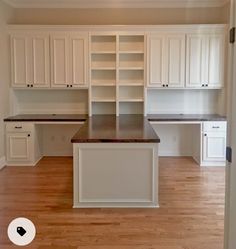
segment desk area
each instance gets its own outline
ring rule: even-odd
[[[218,115],[149,115],[145,117],[141,115],[121,115],[118,117],[114,115],[95,115],[91,117],[84,115],[18,115],[4,119],[6,126],[6,140],[7,162],[9,166],[29,166],[36,165],[39,160],[43,157],[41,140],[41,129],[45,124],[62,125],[62,130],[68,125],[75,125],[74,127],[77,131],[71,138],[73,148],[74,208],[103,207],[159,207],[158,192],[158,164],[159,148],[165,141],[165,137],[159,137],[160,126],[168,127],[168,125],[184,125],[191,126],[193,143],[192,157],[201,166],[225,166],[226,130],[226,118]]]

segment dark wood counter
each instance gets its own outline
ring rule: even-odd
[[[118,118],[114,115],[95,115],[87,119],[87,121],[75,135],[72,139],[72,143],[104,143],[102,142],[121,143],[160,143],[160,139],[155,132],[151,125],[146,118],[141,115],[120,115]]]
[[[162,122],[160,121],[167,122],[174,122],[183,121],[181,122],[187,121],[185,122],[197,121],[201,122],[208,121],[226,121],[226,117],[215,114],[175,114],[155,114],[151,115],[148,115],[147,117],[148,121],[153,122]]]
[[[82,122],[86,121],[88,116],[87,115],[69,114],[22,114],[20,115],[12,116],[5,119],[3,120],[6,122]]]

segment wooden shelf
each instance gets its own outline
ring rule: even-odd
[[[133,51],[127,50],[123,50],[121,51],[120,49],[119,54],[144,54],[144,51],[142,50],[131,50]]]
[[[123,98],[119,99],[119,102],[144,102],[144,99],[142,98],[137,99],[139,98],[136,99],[124,99],[126,98],[122,99]]]
[[[116,70],[116,67],[92,67],[91,70]]]
[[[116,102],[116,99],[104,99],[106,98],[103,99],[95,98],[90,101],[95,102]]]
[[[119,70],[144,70],[144,67],[119,67]]]
[[[91,54],[114,54],[115,56],[116,52],[117,51],[104,51],[101,50],[97,51],[92,51]]]

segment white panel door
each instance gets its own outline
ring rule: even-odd
[[[167,35],[166,38],[166,63],[166,81],[167,87],[181,88],[185,86],[185,35],[178,34],[174,35],[175,34],[171,35]]]
[[[33,87],[38,87],[42,88],[51,86],[50,85],[50,77],[49,72],[50,74],[49,65],[49,36],[47,35],[39,35],[32,37],[32,41],[31,39],[32,45],[32,64],[31,62],[32,68],[32,79]]]
[[[70,83],[68,77],[68,67],[69,58],[68,35],[64,34],[58,35],[60,34],[56,35],[52,35],[51,38],[51,70],[52,87],[62,88],[67,87],[69,87]]]
[[[22,34],[23,35],[12,35],[11,38],[11,54],[12,74],[12,86],[15,87],[26,87],[28,83],[29,85],[30,83],[28,77],[29,72],[28,71],[28,64],[27,66],[28,60],[28,49],[29,43],[28,38],[26,35]]]
[[[187,48],[186,69],[186,86],[191,88],[195,88],[204,87],[203,85],[207,84],[207,80],[205,76],[206,60],[206,52],[207,38],[205,35],[189,34],[191,35],[187,35]]]
[[[148,86],[151,87],[162,87],[165,83],[165,35],[153,35],[149,37],[148,53],[149,59],[149,79]]]
[[[15,161],[23,161],[27,162],[31,160],[32,152],[31,154],[32,147],[32,143],[31,134],[26,132],[21,132],[23,133],[7,133],[7,140],[6,138],[7,146],[7,160],[8,162]]]
[[[70,40],[70,81],[74,88],[75,87],[86,86],[87,84],[87,67],[88,47],[88,37],[87,35],[79,34],[78,34],[71,35]]]
[[[203,134],[204,138],[203,139],[203,161],[224,161],[226,156],[226,132],[208,132]]]
[[[207,69],[208,69],[207,74],[208,86],[211,88],[220,88],[223,86],[224,76],[224,36],[222,35],[210,35],[208,39],[208,53],[207,62],[206,62],[208,66]]]

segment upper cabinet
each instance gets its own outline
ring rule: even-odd
[[[88,35],[81,33],[61,33],[51,35],[51,77],[52,87],[59,88],[70,88],[85,87],[87,84],[87,73],[88,41]]]
[[[183,88],[185,84],[185,34],[151,34],[148,39],[149,41],[148,51],[149,69],[149,78],[148,85],[149,87],[174,88]]]
[[[23,87],[32,88],[34,87],[39,88],[46,88],[50,86],[49,63],[49,35],[39,34],[32,35],[22,34],[11,35],[12,71],[12,86],[18,88],[25,88]]]
[[[187,48],[186,71],[186,86],[190,88],[222,88],[224,81],[224,34],[211,34],[213,35],[205,34],[200,35],[198,34],[187,34]]]

